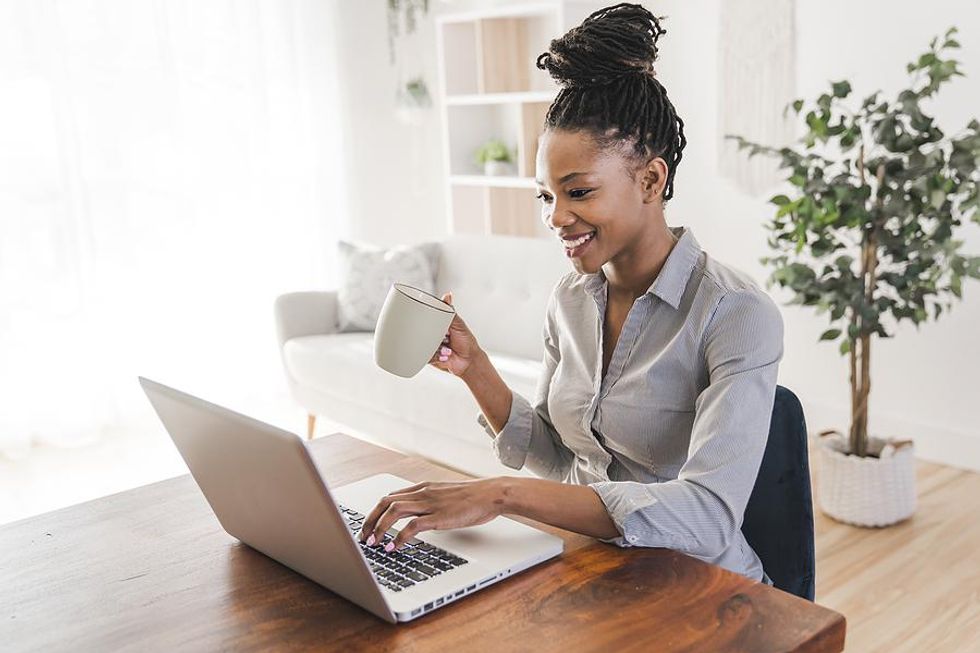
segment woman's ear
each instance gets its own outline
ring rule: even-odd
[[[644,203],[650,203],[661,197],[665,187],[667,176],[667,166],[665,160],[660,157],[656,157],[647,163],[643,170],[643,175],[641,181],[641,190]]]

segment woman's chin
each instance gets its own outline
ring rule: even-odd
[[[593,264],[589,258],[572,258],[572,264],[575,270],[580,274],[596,274],[601,267],[601,264]]]

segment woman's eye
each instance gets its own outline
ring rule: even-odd
[[[569,192],[570,196],[573,198],[581,198],[590,193],[592,189],[576,189]]]
[[[539,193],[536,197],[538,199],[542,201],[542,202],[546,202],[550,200],[550,196],[548,196],[543,193]]]

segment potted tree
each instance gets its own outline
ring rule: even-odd
[[[478,148],[475,157],[477,164],[482,166],[486,175],[505,175],[512,174],[512,168],[513,156],[510,149],[502,141],[495,139],[491,139]]]
[[[817,494],[823,512],[840,521],[865,526],[884,526],[907,518],[915,509],[914,447],[911,441],[868,437],[871,344],[874,337],[891,338],[890,324],[909,319],[917,325],[951,309],[953,298],[961,299],[963,278],[980,278],[980,257],[961,255],[962,240],[954,239],[954,229],[969,220],[980,224],[980,123],[974,118],[957,136],[948,136],[923,109],[943,85],[962,74],[948,52],[959,47],[951,27],[941,39],[932,39],[929,50],[907,65],[911,84],[892,99],[882,99],[880,90],[869,96],[855,109],[848,100],[852,89],[848,80],[836,82],[814,101],[797,100],[790,105],[806,126],[798,147],[773,148],[729,134],[750,157],[759,154],[778,157],[793,190],[769,199],[777,207],[771,223],[768,244],[777,254],[760,260],[773,269],[767,282],[793,291],[792,303],[815,307],[818,313],[829,313],[830,326],[819,339],[839,342],[839,353],[850,357],[851,421],[847,435],[834,430],[821,432],[818,447],[822,473]]]

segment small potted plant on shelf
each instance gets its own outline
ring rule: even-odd
[[[494,176],[513,174],[512,162],[514,158],[510,149],[501,141],[497,139],[491,139],[485,143],[477,150],[475,158],[478,165],[482,166],[486,175]]]
[[[892,324],[904,319],[918,324],[951,309],[953,298],[961,299],[963,278],[980,278],[980,257],[961,255],[953,230],[967,220],[980,224],[980,123],[974,118],[959,135],[949,137],[923,109],[941,86],[961,74],[957,61],[945,57],[947,51],[959,47],[952,27],[941,41],[933,38],[929,50],[907,66],[911,85],[892,99],[880,99],[881,91],[866,97],[858,108],[849,107],[850,82],[838,81],[814,102],[794,101],[791,108],[806,122],[801,148],[771,148],[729,134],[751,156],[762,154],[781,158],[780,167],[786,170],[793,191],[770,198],[777,208],[769,229],[769,246],[778,253],[761,261],[774,268],[768,282],[793,291],[793,303],[816,307],[817,313],[829,312],[830,326],[819,340],[840,340],[839,353],[850,357],[851,425],[847,435],[835,430],[823,431],[818,440],[820,467],[818,494],[821,510],[837,520],[863,526],[886,526],[912,515],[916,500],[912,441],[868,436],[868,403],[870,392],[870,353],[872,337],[892,337],[884,319],[890,313]]]

